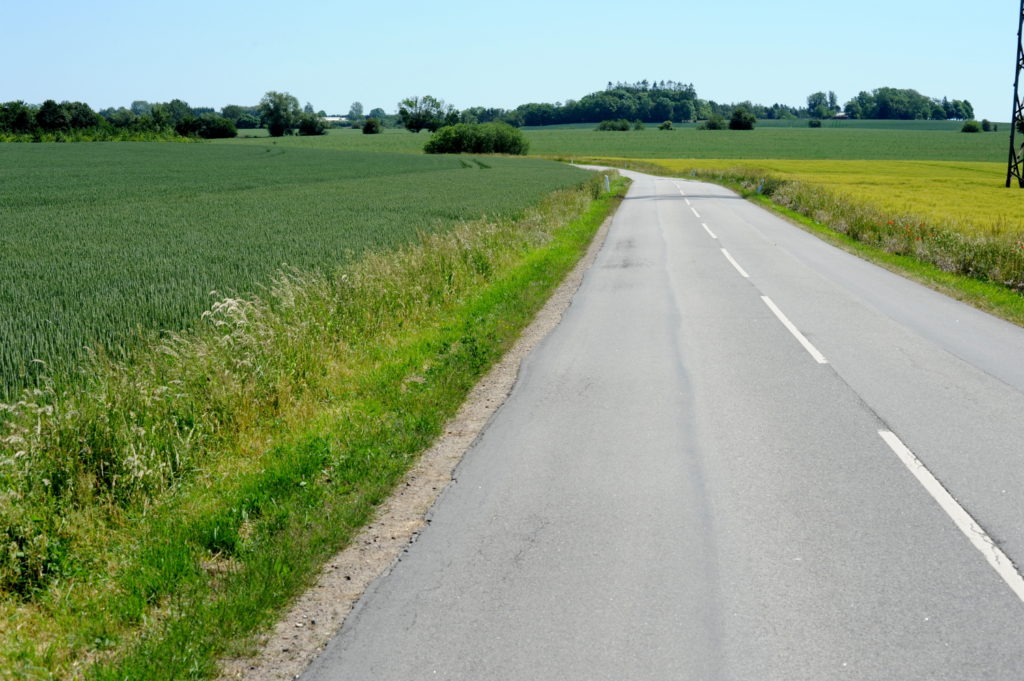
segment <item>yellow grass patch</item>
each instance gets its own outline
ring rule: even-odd
[[[931,161],[765,160],[662,159],[641,159],[645,163],[658,165],[680,175],[691,169],[761,169],[774,176],[827,187],[836,193],[876,207],[884,212],[915,215],[937,222],[946,222],[964,233],[1007,234],[1024,235],[1024,190],[1017,187],[1005,188],[1006,165],[998,163]]]

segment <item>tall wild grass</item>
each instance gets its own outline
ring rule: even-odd
[[[986,234],[960,227],[953,221],[941,221],[916,215],[887,213],[870,205],[844,198],[825,188],[812,184],[783,179],[749,168],[720,169],[694,169],[689,174],[740,187],[747,194],[759,193],[768,197],[775,203],[808,217],[857,241],[896,255],[911,256],[945,272],[999,285],[1019,292],[1024,291],[1024,242],[1019,235],[1002,233],[995,229]]]

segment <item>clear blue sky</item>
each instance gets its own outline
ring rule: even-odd
[[[196,107],[256,103],[267,90],[286,91],[328,113],[346,113],[354,100],[392,112],[405,96],[431,94],[461,108],[478,105],[511,108],[523,103],[565,101],[605,87],[606,81],[671,80],[693,83],[700,97],[721,102],[741,101],[804,105],[810,92],[834,90],[842,104],[862,90],[885,86],[916,89],[926,95],[970,100],[978,118],[1010,119],[1019,2],[1010,0],[994,3],[910,0],[702,2],[635,3],[623,1],[411,2],[335,2],[326,0],[226,2],[187,0],[165,3],[113,0],[98,2],[55,0],[42,6],[14,1],[4,6],[0,101],[81,100],[97,108],[129,105],[133,100],[166,101],[177,97]]]

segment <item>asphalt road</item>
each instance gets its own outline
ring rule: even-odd
[[[515,389],[457,470],[456,480],[436,504],[429,527],[396,566],[368,591],[330,646],[302,678],[319,680],[786,680],[1023,679],[1024,666],[1024,583],[1010,561],[1024,563],[1024,332],[838,251],[715,185],[637,175],[599,256],[561,323],[527,359]]]

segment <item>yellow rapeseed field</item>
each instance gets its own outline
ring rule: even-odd
[[[998,163],[941,161],[768,160],[660,159],[635,159],[661,166],[675,173],[685,174],[689,169],[763,169],[767,174],[826,187],[837,193],[897,215],[915,215],[937,222],[946,222],[963,232],[972,233],[1024,235],[1024,189],[1017,187],[1005,188],[1006,165]]]

